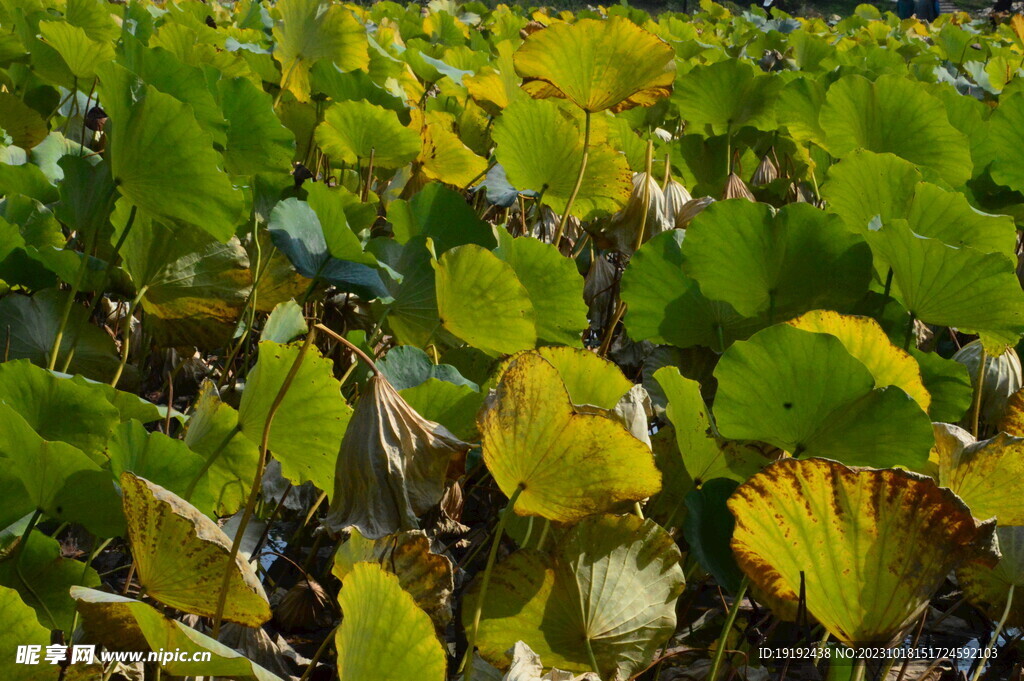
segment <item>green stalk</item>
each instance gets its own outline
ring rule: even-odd
[[[988,646],[985,650],[981,661],[973,676],[971,681],[978,681],[990,657],[988,652],[998,644],[998,638],[1008,618],[1013,600],[1015,587],[1015,584],[1011,584],[1008,593],[1005,607],[1001,617],[993,633]]]
[[[974,401],[972,415],[972,435],[977,439],[979,431],[980,410],[983,390],[983,383],[986,371],[987,352],[982,344],[979,367],[976,378],[976,383],[974,387]]]
[[[721,665],[724,658],[728,634],[731,630],[735,622],[740,607],[749,585],[748,577],[744,577],[737,593],[734,598],[734,601],[728,612],[726,620],[723,626],[711,668],[707,677],[707,681],[717,681]]]
[[[328,648],[330,643],[334,638],[340,626],[340,622],[335,628],[331,630],[317,650],[314,655],[299,681],[308,681],[319,661]]]
[[[646,230],[651,199],[649,183],[652,181],[653,140],[648,140],[646,152],[645,169],[645,176],[643,192],[643,212],[640,226],[634,248],[634,252],[639,250],[643,242]]]
[[[471,681],[473,670],[472,659],[475,647],[475,643],[486,595],[489,585],[491,575],[508,517],[513,513],[515,504],[524,488],[523,486],[519,486],[512,495],[498,522],[482,578],[481,585],[475,608],[472,627],[467,634],[467,648],[462,665],[462,670],[464,674],[464,681]]]
[[[585,111],[585,121],[583,151],[579,170],[576,182],[568,200],[552,243],[558,248],[566,225],[571,214],[571,210],[582,185],[589,156],[589,149],[591,126],[591,112]]]
[[[270,407],[262,433],[259,457],[253,483],[241,518],[236,532],[225,568],[218,597],[212,631],[212,636],[216,639],[219,634],[229,586],[236,559],[245,530],[253,514],[267,460],[267,456],[271,426],[277,411],[280,407],[287,392],[295,378],[307,353],[313,342],[316,332],[314,327],[309,332],[303,345],[292,365]]]
[[[849,681],[863,681],[866,671],[866,658],[859,658],[856,659],[854,668]]]
[[[139,291],[129,307],[125,318],[124,337],[122,344],[122,350],[119,365],[110,383],[111,387],[116,388],[127,362],[130,349],[131,329],[130,323],[132,319],[137,306],[148,289],[144,285]]]

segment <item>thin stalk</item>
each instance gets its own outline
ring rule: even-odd
[[[370,189],[370,185],[373,177],[375,156],[375,148],[371,147],[367,170],[367,176],[366,181],[362,188],[361,201],[365,203],[368,199]]]
[[[231,550],[226,564],[218,597],[212,631],[213,638],[217,638],[220,631],[230,580],[234,570],[237,556],[245,530],[253,514],[266,464],[272,422],[300,368],[306,355],[313,343],[316,329],[311,329],[299,353],[293,363],[270,407],[262,433],[259,457],[253,483],[233,541]]]
[[[601,675],[600,668],[596,660],[596,659],[589,636],[586,636],[584,640],[587,654],[593,672],[599,676]]]
[[[119,365],[110,383],[111,387],[116,388],[127,362],[131,344],[130,342],[132,331],[130,323],[133,317],[136,308],[144,295],[147,291],[147,287],[143,286],[136,295],[128,309],[125,319],[124,337],[122,343],[122,350]]]
[[[1005,607],[1001,617],[994,630],[988,646],[985,650],[980,663],[972,678],[972,681],[978,681],[979,680],[990,657],[989,652],[997,645],[999,636],[1008,618],[1013,600],[1015,587],[1015,584],[1011,584],[1008,593]]]
[[[491,575],[508,517],[513,513],[515,504],[524,488],[520,485],[512,495],[498,523],[483,575],[474,613],[472,626],[467,635],[467,648],[462,665],[464,676],[464,681],[471,681],[473,672],[472,657],[474,652],[476,637],[489,584]]]
[[[643,197],[643,210],[640,227],[638,231],[637,237],[633,251],[638,251],[643,243],[646,230],[651,200],[650,184],[653,180],[652,179],[653,141],[648,139],[645,164],[645,173]]]
[[[52,372],[55,368],[66,327],[75,298],[80,290],[88,267],[89,259],[89,253],[95,240],[95,233],[90,238],[90,244],[84,247],[81,260],[78,268],[67,299],[63,307],[60,322],[50,350],[47,369]],[[102,290],[98,293],[102,296]],[[134,207],[132,215],[134,216]]]
[[[591,126],[591,112],[585,111],[585,120],[583,150],[580,166],[576,182],[568,200],[552,243],[558,248],[566,225],[571,214],[571,210],[582,185],[589,156],[589,149]]]
[[[56,621],[46,604],[38,595],[30,583],[24,576],[22,569],[22,560],[31,534],[42,514],[41,510],[37,509],[33,514],[30,520],[22,534],[18,548],[18,554],[14,562],[16,575],[25,588],[35,601],[41,606],[50,620],[55,622]]]
[[[980,409],[981,405],[983,389],[983,382],[986,371],[987,354],[983,344],[982,346],[979,367],[976,378],[976,383],[974,387],[974,401],[972,415],[972,434],[977,439],[979,432]]]
[[[849,681],[863,681],[866,671],[866,658],[857,658],[854,664],[854,668]]]
[[[626,310],[626,302],[619,301],[614,314],[610,322],[598,351],[598,355],[602,357],[606,356],[609,351],[615,329],[624,314]]]
[[[717,681],[726,648],[728,634],[731,630],[735,622],[740,607],[749,585],[749,580],[744,576],[737,594],[734,597],[734,601],[728,612],[725,623],[724,623],[710,671],[707,677],[707,681]]]
[[[913,343],[915,322],[916,322],[916,314],[912,312],[908,321],[903,350],[908,352]]]
[[[298,681],[308,681],[320,659],[329,647],[329,644],[333,641],[339,627],[340,623],[331,630],[317,650],[303,674]]]
[[[354,353],[372,370],[375,375],[380,374],[373,360],[357,346],[350,341],[334,331],[320,323],[316,323],[313,327],[323,332],[335,340],[341,343]]]

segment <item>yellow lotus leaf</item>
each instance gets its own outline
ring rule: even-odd
[[[482,179],[482,175],[487,168],[487,160],[479,156],[466,146],[453,130],[454,120],[451,116],[436,112],[428,112],[425,117],[417,110],[413,110],[411,127],[419,132],[421,140],[421,150],[416,160],[425,176],[445,183],[462,187],[470,184],[476,179]]]
[[[529,352],[515,358],[488,399],[478,419],[485,463],[502,491],[509,496],[521,490],[515,509],[519,515],[535,515],[559,522],[575,522],[587,516],[612,510],[619,504],[644,499],[660,490],[661,477],[649,448],[625,429],[618,421],[601,414],[581,414],[575,409],[557,369],[537,353]]]
[[[917,619],[950,570],[975,559],[993,564],[997,555],[992,544],[994,522],[977,522],[964,502],[947,489],[942,488],[931,478],[898,469],[850,468],[829,459],[781,459],[739,486],[727,503],[736,521],[731,544],[739,566],[752,582],[772,599],[797,604],[803,583],[807,611],[835,637],[847,645],[892,645],[909,625]]]
[[[523,89],[536,98],[563,97],[590,113],[609,109],[619,111],[637,106],[649,106],[670,94],[675,77],[674,50],[670,45],[623,17],[613,17],[607,20],[583,19],[573,24],[558,23],[530,35],[514,56],[515,69],[524,79]]]
[[[891,385],[901,388],[917,401],[926,412],[931,405],[931,395],[924,386],[919,365],[907,352],[893,345],[877,321],[869,317],[845,315],[829,310],[814,310],[790,321],[790,325],[806,331],[829,334],[838,338],[850,354],[864,364],[875,379],[876,388]]]
[[[232,543],[231,539],[211,520],[174,493],[125,471],[120,478],[123,495],[123,507],[139,582],[148,596],[168,606],[193,614],[208,617],[216,616],[217,602]],[[270,607],[262,585],[249,563],[240,555],[236,555],[222,619],[251,627],[259,627],[271,617]]]
[[[995,517],[1000,525],[1024,525],[1024,439],[1001,433],[990,439],[978,442],[965,431],[949,424],[936,424],[936,451],[938,455],[939,482],[954,492],[967,503],[975,517],[984,519]]]
[[[591,351],[567,346],[543,346],[534,351],[555,367],[567,390],[571,401],[575,405],[590,405],[606,409],[613,409],[622,397],[634,386],[615,364]],[[499,365],[493,373],[495,384],[499,381],[516,357],[510,357]]]
[[[1024,627],[1024,553],[1024,526],[998,527],[996,531],[1001,557],[995,568],[977,564],[967,564],[957,570],[957,581],[970,602],[983,610],[993,621],[998,621],[1005,609],[1011,585],[1015,592],[1005,627]]]

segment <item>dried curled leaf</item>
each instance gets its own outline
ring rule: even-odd
[[[417,518],[439,502],[443,494],[446,475],[450,465],[460,463],[469,447],[441,425],[423,418],[406,402],[383,376],[377,374],[369,379],[367,392],[361,397],[343,438],[336,466],[334,495],[325,524],[334,531],[355,526],[365,537],[375,539],[403,530],[418,529]]]

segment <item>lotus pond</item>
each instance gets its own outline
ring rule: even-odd
[[[226,679],[380,681],[1021,679],[1024,569],[1024,378],[1016,349],[1024,332],[1018,227],[1024,220],[1024,18],[979,22],[962,13],[923,24],[864,6],[837,23],[729,10],[704,0],[695,14],[647,14],[624,5],[569,12],[433,0],[427,6],[297,1],[0,0],[0,677],[17,681]]]

